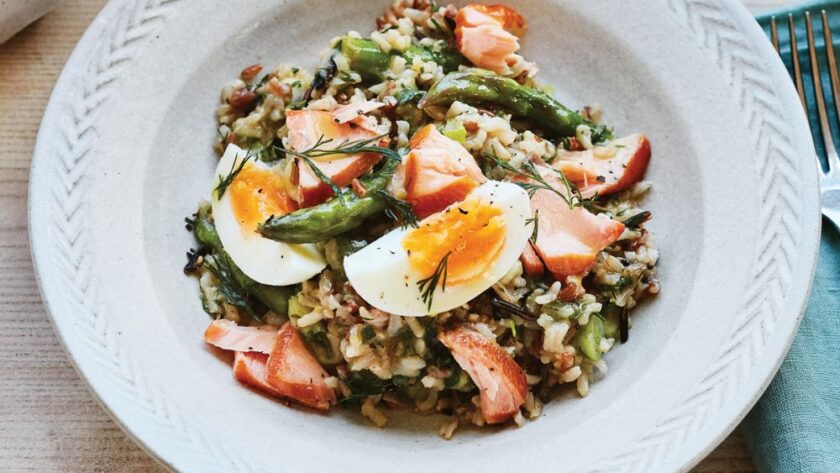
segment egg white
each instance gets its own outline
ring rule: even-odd
[[[424,278],[411,268],[407,253],[403,246],[403,239],[413,228],[395,229],[344,260],[344,269],[349,281],[360,296],[371,305],[389,313],[405,316],[421,316],[440,313],[462,305],[480,294],[502,278],[518,259],[533,231],[533,223],[527,221],[532,215],[528,193],[516,184],[496,181],[488,181],[473,191],[466,199],[477,198],[498,208],[503,212],[505,223],[505,239],[502,249],[491,266],[479,277],[468,283],[447,286],[445,290],[440,287],[436,288],[430,310],[422,298],[417,282]]]
[[[217,198],[215,189],[220,179],[224,179],[247,155],[246,151],[230,143],[218,164],[213,182],[212,205],[215,227],[225,250],[240,269],[249,277],[257,282],[269,285],[280,286],[295,284],[308,279],[322,271],[327,264],[324,257],[314,244],[289,244],[264,238],[253,228],[243,228],[235,217],[229,191],[225,192],[221,198]],[[257,160],[252,160],[249,165],[259,166],[265,169],[271,169],[268,165]]]

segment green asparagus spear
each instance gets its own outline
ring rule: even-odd
[[[389,68],[393,56],[382,51],[376,43],[370,39],[346,37],[341,42],[341,52],[347,59],[352,70],[358,72],[364,81],[370,82],[384,80],[386,72]],[[452,49],[434,50],[417,45],[411,45],[402,55],[410,65],[415,57],[425,61],[433,61],[442,66],[445,71],[457,70],[460,64],[467,64],[466,59],[458,52]]]
[[[298,291],[295,286],[273,286],[257,283],[244,274],[224,250],[215,227],[210,218],[211,212],[211,206],[205,203],[201,206],[196,214],[193,229],[197,240],[212,249],[213,252],[225,261],[230,270],[231,275],[237,284],[275,313],[279,315],[287,315],[289,297]]]
[[[193,224],[193,231],[196,238],[200,243],[208,247],[214,251],[223,251],[221,242],[213,222],[211,220],[211,215],[212,209],[209,203],[203,202],[200,206],[195,216]]]
[[[353,38],[348,36],[343,38],[341,45],[341,52],[347,59],[352,70],[358,72],[364,81],[368,82],[382,80],[385,72],[390,67],[391,57],[389,54],[383,52],[375,42],[371,40],[362,38]]]
[[[361,226],[364,220],[384,210],[388,204],[385,198],[376,191],[386,188],[392,177],[398,163],[396,160],[386,159],[379,171],[361,182],[367,193],[362,198],[352,193],[345,193],[340,197],[335,197],[320,205],[299,210],[280,217],[272,217],[258,228],[260,233],[267,238],[290,243],[310,243],[322,241]]]
[[[487,70],[474,68],[450,73],[434,84],[418,105],[433,116],[443,108],[448,106],[455,101],[460,101],[465,103],[499,107],[508,111],[514,115],[531,121],[558,137],[574,136],[579,125],[588,125],[592,131],[592,142],[600,142],[611,138],[610,130],[601,125],[596,125],[585,119],[579,114],[567,108],[551,96],[540,90],[522,85],[512,79],[504,77]]]

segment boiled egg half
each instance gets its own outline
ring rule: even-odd
[[[264,238],[257,231],[257,227],[271,216],[281,216],[298,209],[297,203],[290,198],[280,169],[252,158],[243,163],[247,156],[247,151],[231,144],[226,149],[217,166],[212,193],[212,205],[215,227],[225,250],[240,269],[252,279],[260,283],[277,286],[291,285],[306,280],[322,271],[326,265],[325,258],[313,244],[289,244]],[[219,182],[230,181],[219,197]],[[236,173],[231,181],[231,173]]]
[[[503,277],[517,261],[533,231],[532,215],[528,193],[516,184],[489,180],[471,192],[465,199],[423,219],[417,228],[408,227],[394,230],[355,253],[344,258],[344,267],[349,281],[360,296],[372,306],[393,314],[405,316],[421,316],[440,313],[457,307],[469,301],[487,289]],[[430,294],[430,285],[437,282]]]

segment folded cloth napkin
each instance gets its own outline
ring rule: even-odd
[[[741,425],[757,468],[762,472],[777,473],[840,472],[840,234],[830,221],[824,219],[818,266],[810,300],[804,318],[788,355],[770,386]],[[779,22],[780,50],[790,71],[790,42],[787,31],[787,15],[792,12],[797,22],[797,44],[805,72],[810,73],[804,15],[805,10],[810,11],[814,22],[823,81],[830,101],[828,69],[825,59],[820,11],[825,9],[829,16],[835,50],[840,51],[840,2],[822,1],[762,16],[757,19],[769,34],[770,19],[774,14]],[[808,75],[805,80],[809,113],[812,124],[818,123],[811,79]],[[818,129],[813,133],[818,155],[824,159],[824,148]],[[834,136],[839,136],[836,116],[831,116]],[[828,108],[834,114],[833,101]],[[801,159],[813,159],[810,155]]]

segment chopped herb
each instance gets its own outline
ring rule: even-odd
[[[417,89],[404,88],[397,92],[394,96],[397,100],[397,105],[403,105],[408,103],[417,101],[423,97],[426,92],[421,90]]]
[[[443,292],[446,288],[448,259],[451,254],[451,251],[446,253],[439,263],[432,275],[422,280],[418,281],[417,285],[421,293],[422,301],[427,304],[427,309],[431,310],[434,294],[440,282],[441,286]]]
[[[260,81],[256,82],[257,83],[252,83],[248,90],[255,92],[261,87],[267,83],[271,78],[271,74],[267,74],[261,78]],[[261,96],[260,100],[261,101],[265,98]]]
[[[223,178],[220,177],[217,186],[215,187],[215,191],[217,199],[221,199],[227,189],[235,179],[237,175],[241,172],[245,165],[251,158],[252,154],[249,152],[244,158],[237,163],[236,159],[235,159],[227,176]]]
[[[510,329],[513,337],[516,338],[517,336],[517,331],[515,323],[512,319],[509,319],[508,322],[508,326]]]
[[[409,226],[417,228],[419,220],[417,216],[414,212],[409,203],[404,200],[399,199],[384,189],[381,189],[375,192],[384,199],[388,205],[384,212],[389,218],[396,222],[400,222],[403,229]]]
[[[351,371],[342,379],[350,389],[352,394],[344,399],[350,398],[354,396],[364,396],[381,394],[393,388],[393,379],[381,379],[368,369],[364,369],[356,371]]]
[[[243,311],[255,320],[259,320],[259,318],[250,306],[245,288],[241,286],[235,277],[231,268],[232,262],[229,261],[227,255],[215,255],[205,258],[204,266],[219,280],[218,289],[225,301]]]
[[[362,331],[362,338],[364,343],[366,343],[372,340],[376,337],[376,333],[372,326],[366,324]]]
[[[444,384],[446,388],[452,388],[459,384],[461,380],[461,376],[462,370],[455,368],[453,368],[449,376],[444,379]]]
[[[289,85],[293,88],[297,88],[301,87],[302,84],[301,83],[299,80],[296,80]]]
[[[539,218],[539,209],[535,209],[533,218],[526,219],[526,225],[530,223],[534,223],[534,228],[531,235],[529,239],[532,243],[536,244],[538,236]]]
[[[326,66],[318,69],[310,85],[303,95],[303,102],[307,102],[311,99],[314,92],[324,89],[334,76],[337,70],[337,66],[332,56],[330,58]],[[335,53],[337,53],[340,46],[337,45]]]

